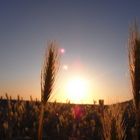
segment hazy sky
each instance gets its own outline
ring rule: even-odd
[[[69,77],[80,74],[90,80],[91,87],[92,87],[91,91],[94,99],[103,98],[110,102],[113,101],[120,101],[125,100],[131,97],[129,77],[128,71],[127,44],[129,32],[129,27],[136,17],[139,23],[140,15],[140,0],[37,0],[39,1],[31,0],[1,0],[0,3],[0,96],[7,92],[14,97],[18,94],[27,99],[30,95],[40,98],[40,71],[43,60],[43,56],[47,41],[52,40],[56,40],[62,48],[65,48],[66,52],[63,56],[61,61],[61,65],[68,65],[68,71],[61,69],[58,78],[61,82],[57,87],[57,92],[64,88],[64,82],[68,76]]]

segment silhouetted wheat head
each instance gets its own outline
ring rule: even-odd
[[[137,129],[140,129],[140,43],[140,39],[138,29],[136,25],[131,31],[131,33],[129,39],[129,66],[131,79],[132,85],[132,90],[134,103],[136,115],[136,125]],[[140,134],[138,134],[139,136],[140,139]],[[140,130],[139,131],[138,133],[140,133]]]
[[[59,62],[59,53],[57,45],[55,42],[49,42],[48,47],[46,50],[45,58],[43,67],[41,73],[41,101],[44,105],[47,102],[50,96],[53,91],[54,85],[56,74],[58,70]]]
[[[58,47],[56,43],[57,42],[52,41],[50,43],[49,41],[48,48],[46,50],[44,63],[43,66],[42,70],[41,71],[41,101],[42,105],[41,110],[39,123],[38,138],[38,140],[42,140],[42,134],[43,124],[44,108],[52,93],[54,88],[54,84],[56,76],[57,70],[58,72],[59,60],[59,52]]]
[[[137,29],[133,30],[135,31],[131,31],[131,34],[129,40],[129,65],[131,77],[132,87],[134,99],[134,101],[136,109],[140,108],[139,107],[140,99],[140,38],[139,38]]]

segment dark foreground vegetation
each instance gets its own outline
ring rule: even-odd
[[[123,103],[114,105],[107,106],[95,105],[75,105],[71,104],[49,103],[46,104],[45,109],[43,123],[43,136],[42,136],[44,140],[97,140],[108,139],[117,140],[122,139],[131,140],[135,139],[135,118],[133,110],[133,106],[131,101]],[[36,101],[24,101],[20,99],[16,100],[6,99],[7,100],[1,99],[0,102],[0,140],[36,140],[38,136],[38,126],[41,106],[40,102]]]

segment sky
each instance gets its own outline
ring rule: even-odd
[[[140,20],[140,1],[138,0],[94,0],[38,0],[40,1],[32,0],[1,0],[0,3],[0,95],[4,95],[6,92],[14,98],[19,94],[21,96],[25,99],[29,99],[31,94],[34,98],[40,99],[40,73],[43,61],[45,49],[49,40],[56,40],[61,48],[65,49],[65,53],[62,55],[61,60],[60,67],[56,82],[55,96],[53,99],[57,101],[67,100],[67,95],[65,89],[67,81],[78,76],[88,81],[89,85],[88,89],[90,94],[87,94],[87,101],[80,101],[83,103],[92,103],[93,100],[104,99],[106,103],[113,103],[127,100],[131,98],[131,87],[128,69],[128,53],[127,46],[130,27],[136,18],[139,26]],[[62,68],[67,65],[67,70]]]

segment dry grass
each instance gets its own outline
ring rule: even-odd
[[[124,109],[120,106],[122,105],[117,104],[116,105],[112,105],[107,109],[104,111],[104,113],[103,117],[101,117],[103,129],[103,139],[106,140],[124,140],[125,138],[125,128],[123,126],[123,119],[122,115],[124,111]]]
[[[136,25],[135,25],[133,29],[132,28],[131,33],[129,39],[129,66],[131,79],[132,87],[133,98],[134,102],[136,118],[136,122],[137,136],[138,138],[136,139],[140,139],[140,39],[138,29]]]
[[[58,48],[55,42],[54,41],[50,41],[52,42],[49,42],[48,47],[46,50],[44,63],[41,73],[41,104],[42,102],[41,109],[40,118],[39,122],[38,135],[38,140],[42,140],[42,134],[43,124],[44,108],[52,93],[54,88],[54,84],[56,76],[57,70],[58,70],[59,58],[59,53]]]
[[[73,114],[73,110],[76,106],[75,105],[54,103],[47,102],[44,108],[44,120],[42,117],[44,127],[44,131],[48,134],[43,133],[43,138],[47,139],[71,139],[73,138],[82,140],[85,139],[92,139],[115,140],[123,140],[127,135],[127,139],[136,140],[135,133],[131,136],[131,131],[134,127],[134,123],[132,126],[132,122],[136,122],[133,114],[134,110],[132,104],[129,103],[124,105],[120,104],[121,105],[115,105],[105,106],[102,113],[100,109],[100,106],[96,106],[82,105],[79,107],[83,108],[83,113],[80,119],[75,118],[75,115]],[[4,104],[0,101],[1,104],[0,109],[0,116],[1,120],[0,127],[0,139],[12,139],[30,137],[30,139],[37,139],[38,131],[38,122],[40,111],[40,102],[36,103],[36,100],[28,102],[22,100],[20,96],[19,102],[18,100],[14,101],[10,101],[9,95],[8,98]],[[9,101],[11,107],[8,106]],[[124,126],[126,126],[126,132]],[[105,136],[102,138],[103,134]]]

